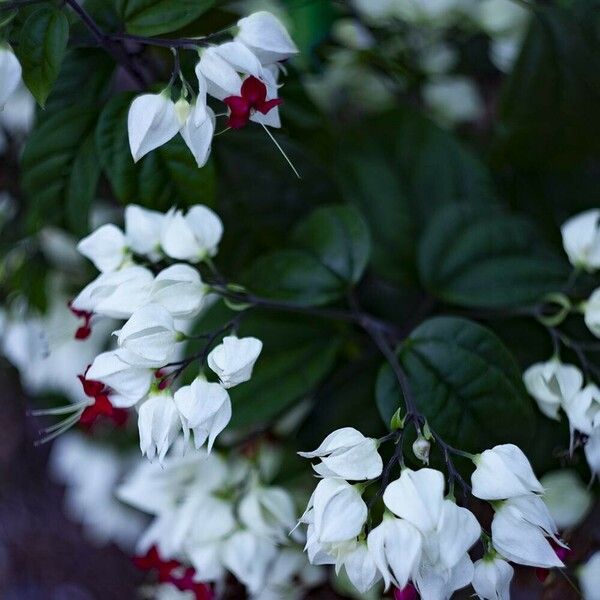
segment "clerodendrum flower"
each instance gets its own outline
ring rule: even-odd
[[[377,450],[377,441],[371,438],[367,438],[354,428],[346,427],[335,431],[327,436],[318,448],[312,452],[299,452],[298,454],[305,458],[321,458],[321,463],[314,466],[315,472],[324,477],[339,477],[349,480],[359,480],[374,479],[381,474],[383,466],[382,460]]]
[[[5,104],[8,99],[18,87],[21,81],[22,69],[18,60],[10,48],[0,46],[0,82],[2,82],[0,86],[0,110],[3,110]]]
[[[152,282],[149,293],[149,302],[163,306],[175,319],[191,319],[199,313],[204,303],[207,287],[202,281],[198,271],[186,264],[175,264],[161,271]]]
[[[170,391],[151,394],[148,399],[143,402],[139,408],[138,423],[141,453],[152,460],[157,456],[161,463],[181,430],[181,419]]]
[[[122,231],[114,225],[110,224],[106,224],[97,229],[91,234],[80,241],[77,247],[79,252],[91,260],[99,271],[104,272],[111,272],[116,270],[122,266],[127,257],[127,244],[126,239]]]
[[[236,336],[226,336],[221,343],[212,350],[208,356],[207,361],[208,366],[218,375],[222,385],[226,388],[230,388],[247,381],[251,378],[254,365],[262,349],[262,342],[254,337],[237,338]]]
[[[474,571],[472,585],[477,595],[484,600],[510,600],[510,585],[514,572],[513,567],[506,561],[496,556],[497,557],[485,557],[477,561],[474,566]]]
[[[561,229],[563,244],[566,253],[571,263],[576,267],[592,271],[600,267],[600,210],[596,209],[592,209],[579,214],[571,218],[564,223]]]
[[[483,500],[499,500],[532,493],[543,493],[543,487],[536,477],[527,458],[519,448],[512,444],[504,444],[485,451],[474,459],[476,468],[472,475],[473,495]]]

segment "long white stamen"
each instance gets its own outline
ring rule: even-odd
[[[90,405],[90,401],[85,400],[75,404],[70,404],[65,406],[52,408],[40,409],[34,409],[27,412],[31,416],[43,416],[60,415],[75,412]]]
[[[81,416],[83,410],[76,414],[60,423],[60,427],[54,431],[34,442],[34,446],[39,446],[44,444],[54,439],[75,425]]]
[[[291,168],[298,179],[302,179],[299,173],[283,149],[265,125],[261,123],[261,125],[276,146],[287,162]]]
[[[67,418],[51,426],[44,428],[39,431],[40,434],[48,434],[60,429],[68,423],[75,422],[78,420],[83,412],[82,410]]]

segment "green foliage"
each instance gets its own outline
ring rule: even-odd
[[[489,206],[495,199],[489,174],[481,163],[458,143],[452,136],[410,110],[404,109],[377,118],[342,136],[339,146],[339,181],[346,198],[360,207],[377,242],[373,249],[372,257],[373,267],[382,275],[396,284],[414,284],[416,279],[415,266],[416,245],[419,233],[432,215],[447,204],[462,203]]]
[[[147,36],[155,36],[177,30],[194,21],[214,5],[214,0],[178,0],[174,3],[170,0],[116,0],[117,12],[126,26],[128,32],[138,35]]]
[[[426,289],[435,297],[446,302],[466,306],[495,308],[499,307],[518,306],[539,301],[547,293],[560,289],[566,281],[569,271],[566,261],[549,249],[531,223],[521,217],[486,208],[458,204],[446,207],[433,217],[419,241],[417,264],[421,280]]]
[[[46,100],[55,81],[58,76],[67,45],[69,34],[69,22],[64,12],[52,6],[41,6],[29,15],[21,29],[17,54],[23,69],[23,80],[39,104],[44,107]]]
[[[127,92],[112,98],[105,106],[98,120],[96,132],[96,143],[102,167],[111,185],[115,195],[122,203],[140,203],[159,210],[167,210],[174,205],[186,205],[199,202],[209,205],[213,204],[215,193],[214,172],[211,161],[200,170],[180,136],[143,158],[136,164],[132,159],[129,147],[127,129],[127,115],[133,96]]]
[[[94,145],[94,129],[98,114],[96,109],[75,107],[60,110],[47,117],[32,133],[28,140],[22,159],[22,187],[29,200],[29,209],[28,220],[30,230],[35,231],[45,225],[69,225],[72,230],[82,234],[86,232],[88,224],[87,215],[90,204],[95,195],[100,169]]]
[[[534,416],[532,404],[525,391],[521,379],[521,373],[510,352],[491,331],[471,321],[455,317],[434,317],[422,323],[398,349],[398,356],[408,376],[416,404],[429,421],[432,427],[446,442],[471,452],[479,452],[497,443],[512,442],[526,447],[531,443],[530,432]],[[381,368],[377,381],[376,392],[377,404],[383,420],[387,425],[402,401],[401,392],[388,363]]]
[[[600,116],[597,109],[600,98],[600,38],[597,27],[600,10],[595,2],[582,2],[583,11],[575,11],[571,8],[539,7],[534,13],[521,55],[505,88],[501,108],[501,123],[496,154],[498,160],[531,168],[572,165],[590,152],[597,155],[600,150]]]
[[[351,285],[359,280],[366,266],[369,257],[370,243],[368,230],[358,211],[348,206],[334,206],[317,209],[297,225],[291,237],[291,242],[296,248],[275,251],[257,259],[246,273],[244,280],[250,290],[262,296],[283,300],[306,306],[327,304],[341,296]]]

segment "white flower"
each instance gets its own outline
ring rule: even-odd
[[[591,556],[585,564],[578,569],[577,573],[584,600],[600,600],[600,551],[597,551]]]
[[[469,556],[466,552],[452,569],[448,570],[440,569],[439,566],[433,566],[425,560],[422,560],[417,570],[414,580],[415,585],[419,592],[420,596],[423,600],[449,600],[455,591],[470,584],[472,580],[474,571],[474,566]]]
[[[493,500],[504,499],[531,493],[543,493],[543,487],[536,477],[526,456],[518,447],[512,444],[504,444],[485,451],[475,459],[476,468],[471,477],[473,488],[472,492],[475,497],[486,500]]]
[[[416,471],[404,468],[399,479],[390,483],[384,491],[383,498],[385,505],[396,515],[412,523],[419,531],[426,532],[432,531],[437,527],[440,517],[443,503],[444,477],[441,472],[433,469],[425,468]]]
[[[224,388],[230,388],[247,381],[251,378],[254,365],[262,349],[262,341],[252,337],[238,338],[234,336],[226,336],[221,343],[210,352],[207,359],[207,363],[211,370],[217,374]]]
[[[565,250],[572,265],[578,268],[583,268],[589,271],[592,271],[600,267],[600,231],[599,227],[600,209],[592,209],[579,214],[571,218],[564,223],[561,229],[563,244]]]
[[[573,396],[563,406],[569,420],[570,426],[572,430],[577,430],[590,436],[596,428],[600,427],[600,388],[594,384],[588,384],[583,389]]]
[[[422,91],[424,102],[430,109],[441,123],[448,126],[458,123],[473,121],[479,118],[483,111],[483,102],[476,86],[472,80],[466,77],[453,75],[445,75],[434,78],[425,84]]]
[[[258,535],[270,538],[276,541],[285,541],[290,530],[294,525],[296,517],[293,500],[290,495],[285,489],[274,486],[267,487],[259,485],[253,485],[249,491],[243,497],[239,504],[238,511],[241,523],[251,531]]]
[[[510,600],[510,585],[514,572],[512,566],[503,559],[496,557],[486,558],[477,561],[474,566],[474,572],[472,584],[477,595],[484,600]]]
[[[223,233],[223,226],[221,221],[214,211],[203,205],[197,205],[190,208],[185,216],[181,211],[172,209],[166,214],[161,235],[161,246],[166,255],[172,258],[194,262],[198,262],[217,253],[217,248]]]
[[[107,224],[102,226],[79,242],[77,247],[80,253],[92,261],[98,270],[102,272],[108,272],[117,270],[123,263],[127,257],[127,244],[126,239],[122,231],[117,227],[111,224]]]
[[[113,318],[122,319],[128,318],[138,309],[148,302],[150,287],[154,279],[152,272],[141,266],[129,266],[116,271],[101,273],[96,279],[86,286],[74,300],[71,305],[75,309],[90,312]]]
[[[229,41],[214,47],[217,54],[223,59],[238,73],[249,74],[261,79],[265,76],[261,63],[256,54],[251,51],[246,45],[238,41]]]
[[[180,416],[170,392],[166,391],[151,395],[139,408],[138,423],[140,446],[140,451],[152,461],[156,456],[162,463],[167,452],[177,437],[182,427]]]
[[[584,320],[586,325],[592,334],[597,337],[600,337],[600,288],[597,288],[591,295],[585,303],[584,306]]]
[[[277,546],[267,539],[260,537],[249,531],[242,530],[235,533],[225,542],[222,554],[223,561],[226,566],[236,577],[240,581],[247,586],[250,593],[255,594],[264,586],[268,576],[268,570],[277,553]]]
[[[207,93],[221,101],[230,96],[238,96],[241,88],[242,80],[235,68],[222,56],[216,47],[208,47],[202,51],[200,59],[195,68],[195,72],[198,78],[200,87],[206,89]]]
[[[3,110],[4,106],[8,99],[19,86],[21,79],[22,70],[19,61],[11,50],[5,47],[0,47],[0,110]]]
[[[128,205],[125,210],[124,218],[125,222],[125,236],[128,244],[132,251],[138,254],[143,255],[152,256],[160,250],[160,237],[162,226],[164,219],[164,214],[157,211],[147,209],[137,205]]]
[[[132,406],[149,392],[153,376],[152,370],[130,365],[120,358],[118,352],[104,352],[96,357],[86,374],[88,380],[100,381],[117,393],[111,395],[110,400],[113,405],[121,408]]]
[[[367,544],[363,542],[358,542],[343,558],[343,564],[347,575],[350,581],[359,592],[363,594],[373,587],[382,577],[371,553],[368,548]]]
[[[315,490],[311,499],[314,512],[314,527],[318,543],[332,543],[341,542],[353,539],[360,533],[367,518],[367,507],[361,496],[360,490],[341,479],[328,478],[320,481]]]
[[[594,476],[600,473],[600,427],[597,427],[589,437],[585,445],[584,450],[589,467]]]
[[[327,436],[318,448],[312,452],[298,452],[299,455],[305,458],[313,458],[318,457],[322,459],[321,463],[314,466],[315,472],[324,477],[339,477],[349,480],[359,480],[374,479],[381,474],[383,466],[382,460],[377,451],[377,441],[371,438],[367,438],[354,428],[346,427],[335,431]]]
[[[383,578],[386,590],[392,582],[396,587],[403,588],[415,573],[421,556],[422,546],[422,538],[418,530],[407,521],[394,518],[385,514],[382,523],[371,531],[367,538],[368,549]]]
[[[196,378],[191,385],[180,388],[174,395],[175,404],[182,417],[184,433],[187,437],[190,428],[193,432],[196,450],[200,448],[208,441],[207,448],[210,453],[217,435],[224,429],[231,419],[231,402],[228,394],[224,388],[216,383],[210,383],[200,378]]]
[[[545,536],[550,536],[555,542],[561,543],[557,536],[556,526],[542,499],[530,493],[529,495],[512,498],[501,503],[494,516],[492,523],[492,539],[494,547],[500,554],[510,561],[525,565],[545,568],[560,567],[564,566]]]
[[[523,380],[528,392],[536,401],[541,412],[549,418],[558,419],[558,412],[561,406],[572,398],[581,388],[583,384],[583,376],[580,370],[575,366],[561,363],[556,357],[544,363],[537,363],[529,367],[524,373]]]
[[[176,112],[175,106],[166,90],[159,94],[144,94],[134,99],[128,112],[128,133],[131,153],[135,162],[151,151],[171,140],[179,131],[181,124]]]
[[[198,167],[203,167],[208,160],[211,149],[211,145],[215,127],[215,116],[213,110],[207,106],[202,106],[200,110],[195,104],[180,130],[181,135],[194,157]],[[198,114],[204,114],[204,118],[199,118]]]
[[[545,490],[544,501],[551,515],[559,529],[568,529],[577,525],[582,521],[593,503],[593,497],[590,491],[583,484],[578,474],[572,470],[563,469],[546,473],[541,480]]]
[[[175,319],[189,319],[195,317],[202,308],[206,295],[207,287],[202,281],[200,275],[197,270],[185,264],[175,264],[161,271],[154,280],[149,295],[149,301],[163,306]]]
[[[119,346],[126,352],[121,352],[119,356],[134,366],[147,367],[161,367],[167,364],[174,355],[179,338],[179,334],[175,329],[173,318],[163,306],[156,304],[148,304],[134,312],[130,318],[119,331],[115,332]]]
[[[239,20],[237,24],[240,29],[235,39],[241,42],[251,50],[260,60],[262,64],[269,64],[285,60],[298,53],[298,49],[290,37],[286,29],[274,15],[266,11],[259,11]]]

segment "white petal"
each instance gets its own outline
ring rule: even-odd
[[[125,234],[128,244],[135,253],[143,255],[149,255],[157,251],[160,245],[160,234],[164,218],[164,214],[157,211],[147,209],[137,205],[128,205],[125,210]]]
[[[208,93],[220,100],[230,96],[239,96],[240,94],[242,81],[240,76],[232,66],[224,59],[220,56],[215,47],[210,47],[203,50],[200,60],[196,66],[196,73],[199,80],[202,76],[205,79]]]
[[[210,107],[205,107],[206,118],[198,124],[195,124],[199,119],[196,109],[190,114],[181,130],[181,134],[186,144],[192,153],[199,168],[204,166],[208,160],[210,154],[211,146],[215,125],[215,118],[214,113]]]
[[[80,241],[77,247],[80,253],[91,260],[99,271],[104,272],[114,271],[120,267],[125,257],[126,241],[124,234],[119,228],[111,224],[107,224],[102,226],[92,233]]]
[[[173,210],[166,214],[161,235],[161,246],[166,255],[172,258],[194,262],[198,262],[202,250],[182,212]]]

